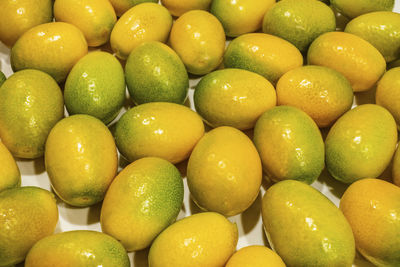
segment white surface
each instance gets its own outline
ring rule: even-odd
[[[260,212],[261,206],[261,198],[265,191],[265,183],[264,183],[256,200],[250,208],[241,214],[236,216],[230,217],[229,220],[237,224],[239,231],[239,236],[238,249],[245,246],[258,244],[269,246],[263,231]],[[75,208],[65,204],[60,200],[58,201],[59,213],[59,221],[56,228],[56,232],[75,230],[92,230],[101,231],[99,220],[100,214],[101,204],[96,205],[88,208]],[[22,185],[26,186],[30,185],[34,186],[38,186],[51,191],[49,179],[45,170],[43,158],[35,160],[16,160],[22,175]],[[335,180],[324,171],[318,180],[312,185],[324,194],[338,206],[340,198],[345,190],[346,186]],[[184,202],[178,218],[179,219],[199,211],[195,204],[190,200],[189,193],[186,183],[186,179],[184,179],[185,189]],[[9,57],[9,50],[0,41],[0,67],[7,77],[13,73],[10,66]],[[129,253],[132,267],[143,267],[147,266],[147,257],[148,249],[134,253]],[[368,102],[373,102],[374,98],[373,90],[368,93],[359,94],[355,98],[355,105]],[[353,266],[364,267],[373,266],[368,263],[358,255]],[[198,79],[191,79],[190,83],[191,87],[189,94],[189,100],[192,108],[193,87],[197,84]],[[396,0],[395,11],[400,12],[400,0]],[[387,178],[391,176],[389,168],[382,176]],[[179,169],[184,170],[184,164],[178,164]],[[122,159],[120,165],[126,164]],[[325,136],[326,130],[323,134]]]

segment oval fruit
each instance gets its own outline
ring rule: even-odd
[[[305,113],[299,109],[289,106],[278,106],[267,111],[259,118],[254,129],[254,136],[253,140],[262,160],[263,169],[271,180],[276,181],[291,179],[298,180],[310,184],[318,178],[324,167],[324,143],[320,132],[314,121]]]
[[[0,173],[0,192],[6,189],[10,188],[19,187],[21,184],[21,176],[19,168],[10,152],[2,142],[0,140],[0,160],[1,164]]]
[[[121,59],[126,60],[132,50],[145,41],[155,41],[166,42],[172,26],[172,17],[166,8],[158,4],[152,3],[144,3],[137,5],[127,11],[116,23],[111,33],[110,42],[112,50],[115,52],[117,57]]]
[[[272,35],[261,33],[251,33],[242,35],[234,39],[228,46],[224,56],[224,66],[227,68],[236,68],[248,70],[262,75],[272,83],[275,84],[283,74],[290,70],[303,65],[303,57],[299,50],[293,45],[287,41],[278,37]],[[264,55],[270,55],[267,57]]]
[[[109,1],[113,6],[118,17],[120,17],[127,11],[133,7],[139,4],[147,2],[158,3],[158,0],[109,0]]]
[[[219,127],[210,131],[203,136],[195,147],[189,159],[187,170],[187,182],[193,201],[202,209],[217,212],[226,216],[231,216],[239,214],[248,208],[256,199],[261,185],[262,177],[262,172],[261,161],[256,149],[250,139],[243,132],[231,127]]]
[[[64,82],[73,65],[82,57],[87,54],[88,50],[87,43],[84,36],[80,30],[74,26],[70,24],[62,22],[53,22],[51,23],[42,24],[32,28],[26,32],[20,37],[11,50],[11,65],[13,70],[17,71],[25,69],[37,69],[49,74],[59,83]]]
[[[35,1],[27,0],[4,0],[0,2],[0,41],[4,43],[7,47],[12,47],[19,37],[26,31],[35,26],[52,21],[53,17],[53,2],[50,0],[39,0]]]
[[[382,11],[378,12],[373,12],[362,15],[352,20],[346,25],[345,32],[351,33],[360,37],[372,44],[384,57],[387,63],[388,62],[395,60],[400,57],[400,14],[389,11]]]
[[[56,21],[66,22],[74,25],[81,30],[84,35],[89,46],[94,47],[102,45],[108,42],[110,37],[111,32],[117,20],[115,12],[111,3],[107,0],[56,0],[54,3],[54,16]]]
[[[119,174],[111,185],[103,202],[101,213],[101,223],[102,231],[118,239],[123,245],[127,251],[135,251],[143,249],[149,246],[156,236],[176,220],[182,205],[184,192],[183,183],[180,173],[176,167],[167,161],[160,158],[150,157],[137,160],[125,168]]]
[[[262,22],[264,15],[269,8],[275,4],[275,0],[240,0],[236,1],[226,0],[213,0],[212,3],[210,12],[218,18],[222,24],[226,35],[231,37],[235,37],[243,34],[253,32],[261,28]]]
[[[385,73],[379,81],[377,85],[375,99],[377,104],[387,109],[393,116],[399,128],[400,122],[400,67],[395,68],[391,69]]]
[[[340,201],[340,208],[351,226],[353,231],[357,249],[364,257],[377,266],[400,266],[400,222],[398,218],[400,217],[400,188],[388,182],[377,179],[363,179],[354,183],[347,188]]]
[[[170,36],[170,42],[171,46],[181,58],[186,67],[188,72],[198,75],[203,75],[208,73],[215,69],[221,63],[225,48],[225,34],[222,26],[216,17],[208,12],[201,10],[193,10],[186,13],[177,19],[173,25]]]
[[[276,87],[278,105],[287,105],[296,107],[307,113],[316,123],[320,127],[327,127],[334,123],[334,121],[351,108],[353,101],[353,91],[349,81],[340,73],[332,69],[321,66],[312,66],[310,65],[297,68],[287,72],[279,80]]]
[[[367,90],[374,86],[386,70],[386,64],[385,60],[379,51],[367,41],[353,34],[342,32],[328,32],[317,37],[310,46],[307,54],[308,64],[324,66],[329,67],[343,74],[350,82],[354,91],[357,92]]]
[[[99,119],[106,124],[110,123],[119,113],[124,103],[126,89],[124,71],[119,61],[109,53],[98,51],[88,54],[79,60],[74,66],[68,76],[64,88],[64,97],[66,107],[70,115],[77,114],[86,114],[91,115]]]
[[[161,4],[167,8],[172,15],[178,17],[187,12],[193,10],[208,10],[211,4],[212,0],[187,0],[183,1],[179,0],[161,0]]]
[[[204,134],[204,125],[199,115],[186,106],[165,102],[153,102],[140,105],[132,108],[122,115],[119,121],[117,122],[114,136],[119,150],[122,155],[131,162],[140,158],[149,156],[160,157],[169,161],[174,164],[182,161],[188,158],[192,150],[198,141]]]
[[[346,0],[331,0],[330,2],[333,7],[343,14],[350,18],[354,18],[366,13],[377,11],[392,11],[394,6],[395,0],[354,0],[350,1]]]
[[[280,37],[292,43],[302,52],[306,52],[312,41],[320,35],[326,32],[335,31],[336,25],[335,16],[331,8],[322,2],[313,0],[282,0],[268,9],[263,19],[263,32]]]
[[[171,102],[179,104],[183,104],[187,96],[189,88],[189,80],[187,72],[183,63],[177,54],[168,46],[160,42],[153,42],[144,43],[135,48],[130,54],[125,66],[125,73],[128,90],[132,99],[136,104],[140,104],[150,102]]]
[[[276,94],[275,89],[271,83],[263,77],[255,73],[239,69],[225,69],[215,71],[203,77],[197,85],[194,94],[194,104],[196,110],[211,127],[226,126],[231,126],[241,130],[253,128],[257,120],[262,113],[276,105]]]
[[[235,252],[228,261],[225,267],[282,267],[286,267],[285,263],[283,262],[281,258],[277,253],[270,249],[264,246],[256,245],[252,245],[250,246],[244,247]]]
[[[45,141],[51,129],[64,115],[64,110],[63,99],[61,90],[52,77],[47,74],[37,70],[24,70],[15,73],[8,78],[0,88],[0,137],[2,141],[14,156],[22,158],[27,158],[31,159],[40,157],[44,154]]]
[[[310,186],[301,182],[293,180],[286,180],[275,184],[267,190],[262,200],[262,216],[265,231],[272,248],[280,255],[285,263],[289,266],[352,266],[355,255],[355,243],[351,227],[342,213],[330,200],[317,190]],[[290,240],[295,240],[295,242],[287,242]]]
[[[45,159],[46,170],[50,179],[53,189],[62,200],[71,205],[76,206],[88,206],[100,202],[103,198],[109,186],[116,175],[118,164],[117,152],[113,137],[106,126],[100,120],[88,115],[75,115],[66,118],[57,123],[51,131],[46,142]]]
[[[155,240],[150,248],[149,257],[149,267],[174,267],[178,266],[183,267],[218,267],[223,266],[229,258],[235,251],[238,239],[238,232],[236,224],[233,224],[223,216],[217,213],[211,212],[204,212],[184,218],[176,222],[163,231]]]
[[[25,267],[43,267],[60,266],[60,259],[62,259],[63,266],[73,266],[77,267],[84,266],[98,266],[121,267],[129,267],[130,263],[129,258],[123,246],[115,239],[103,233],[94,231],[82,230],[70,231],[60,233],[46,237],[37,242],[31,249],[28,254],[25,261]]]
[[[336,122],[331,128],[325,141],[326,161],[326,165],[329,172],[334,178],[345,183],[350,183],[363,178],[377,177],[383,172],[390,162],[396,147],[397,137],[397,130],[396,123],[391,114],[385,109],[377,105],[371,104],[365,104],[357,107],[347,112],[341,117]]]
[[[58,209],[56,204],[56,200],[53,194],[46,190],[36,187],[17,187],[19,188],[8,189],[0,192],[0,266],[7,266],[16,264],[21,262],[25,259],[26,255],[30,249],[35,243],[43,238],[52,234],[55,230],[58,219]]]

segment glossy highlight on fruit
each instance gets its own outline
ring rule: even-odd
[[[234,128],[225,126],[216,128],[206,133],[200,140],[195,147],[189,159],[187,170],[187,181],[192,200],[202,209],[204,210],[217,212],[226,216],[232,216],[241,213],[249,207],[254,201],[258,195],[262,179],[262,174],[261,161],[256,149],[250,139],[243,133]]]
[[[34,1],[28,0],[4,0],[0,2],[0,41],[4,43],[7,47],[12,47],[21,35],[32,27],[45,23],[51,22],[53,17],[53,1],[49,0],[38,0]]]
[[[188,74],[183,63],[177,54],[168,46],[160,42],[145,42],[134,49],[129,56],[125,68],[125,75],[129,93],[133,101],[137,104],[141,104],[151,102],[171,102],[179,104],[183,104],[186,99],[188,94],[189,84]]]
[[[211,6],[210,12],[218,18],[221,22],[224,28],[225,33],[227,36],[234,37],[247,33],[254,32],[261,28],[263,18],[266,11],[270,8],[275,4],[275,0],[238,0],[234,1],[228,0],[213,0]]]
[[[342,32],[328,32],[317,37],[310,46],[307,54],[308,64],[329,67],[343,74],[350,82],[354,92],[359,92],[369,90],[374,86],[384,73],[386,69],[386,64],[385,60],[379,51],[367,41],[353,34]]]
[[[224,69],[215,71],[203,77],[197,85],[194,94],[194,102],[196,110],[211,127],[227,126],[231,126],[241,130],[246,130],[254,127],[256,121],[262,113],[276,105],[276,94],[275,89],[269,81],[260,75],[252,72],[240,69]]]
[[[120,152],[127,160],[131,162],[144,157],[159,157],[167,160],[174,164],[182,161],[188,158],[192,150],[204,133],[204,125],[200,116],[188,107],[174,103],[162,102],[152,102],[136,106],[124,113],[117,123],[114,135],[117,146]]]
[[[101,222],[102,231],[118,239],[123,245],[127,251],[135,251],[143,249],[149,246],[154,239],[158,235],[166,228],[175,221],[182,206],[184,190],[181,176],[178,170],[174,165],[163,159],[154,157],[147,157],[135,161],[123,169],[115,179],[108,190],[102,205],[100,222]]]
[[[231,41],[226,50],[224,57],[224,64],[225,68],[236,68],[248,70],[262,75],[272,83],[275,84],[283,74],[290,70],[303,65],[303,57],[299,50],[293,45],[287,41],[278,37],[272,35],[261,33],[248,33],[240,36]]]
[[[344,193],[340,201],[340,208],[351,226],[353,231],[357,249],[364,257],[377,266],[400,266],[400,257],[399,253],[400,247],[400,188],[390,183],[383,180],[367,178],[356,182],[349,186]]]
[[[272,181],[278,181],[290,179],[298,180],[309,184],[313,183],[320,175],[324,167],[324,143],[320,132],[314,121],[304,112],[297,108],[289,106],[277,106],[265,112],[258,120],[254,129],[254,135],[253,140],[262,160],[263,170]]]
[[[32,246],[38,241],[47,236],[50,236],[55,230],[58,219],[58,209],[54,195],[50,192],[42,188],[30,186],[26,186],[4,190],[0,194],[0,266],[8,266],[20,263],[25,259],[26,255]]]
[[[155,41],[166,42],[170,32],[172,24],[172,17],[166,8],[158,4],[152,3],[143,3],[138,5],[137,5],[127,11],[116,23],[111,33],[110,42],[112,49],[118,58],[125,60],[127,59],[131,51],[140,44],[146,41]]]
[[[129,258],[123,246],[115,239],[103,233],[94,231],[84,230],[74,230],[55,234],[42,239],[35,244],[29,252],[26,258],[24,267],[41,267],[60,266],[60,259],[62,259],[64,266],[73,266],[77,267],[92,266],[128,267],[130,266]]]
[[[355,254],[355,243],[351,227],[342,213],[332,202],[321,193],[309,185],[295,180],[285,180],[277,183],[271,186],[266,192],[262,201],[262,214],[264,229],[272,248],[280,255],[287,266],[336,266],[351,267],[354,260]]]
[[[189,216],[180,220],[171,225],[156,238],[151,247],[148,258],[149,263],[149,267],[201,267],[205,266],[210,267],[219,267],[224,265],[229,258],[235,251],[238,239],[238,230],[236,224],[232,223],[223,216],[214,212],[204,212]]]
[[[171,46],[181,58],[186,67],[188,72],[197,75],[203,75],[208,73],[217,68],[222,61],[225,48],[225,36],[223,28],[221,24],[217,18],[208,12],[201,10],[192,10],[179,17],[172,26],[170,37],[170,44]]]
[[[54,12],[55,20],[69,23],[74,25],[81,30],[85,37],[89,46],[94,47],[102,45],[109,41],[110,35],[115,23],[116,23],[117,19],[115,12],[111,4],[108,0],[56,0],[54,3]]]
[[[400,57],[400,14],[389,11],[379,11],[362,15],[352,20],[346,25],[345,32],[354,34],[364,39],[370,43],[381,52],[387,62],[394,61]]]
[[[88,50],[87,43],[84,36],[80,30],[74,26],[70,24],[62,22],[53,22],[36,26],[26,32],[20,37],[11,50],[11,65],[14,71],[26,69],[37,69],[49,74],[59,83],[64,82],[73,65],[82,57],[87,54]]]
[[[392,11],[394,6],[395,0],[350,0],[352,1],[344,0],[331,0],[330,2],[332,6],[349,18],[354,18],[364,14],[376,11]]]
[[[64,88],[64,96],[66,109],[70,115],[79,114],[85,114],[93,116],[99,119],[106,124],[110,123],[119,113],[125,101],[125,93],[126,89],[124,71],[120,63],[115,57],[108,53],[100,51],[96,51],[90,53],[79,60],[74,66],[68,76]]]
[[[328,67],[308,65],[300,67],[287,72],[279,80],[276,87],[277,95],[277,105],[287,105],[296,107],[307,113],[316,123],[320,127],[326,127],[331,125],[344,113],[350,109],[353,103],[353,91],[350,82],[340,73]]]
[[[333,12],[326,4],[313,0],[282,0],[268,9],[263,18],[263,32],[280,37],[292,43],[302,52],[306,52],[309,46],[313,40],[323,33],[328,32],[335,31],[336,25],[335,16]]]
[[[372,104],[363,104],[347,112],[337,120],[331,128],[325,141],[326,161],[327,170],[336,179],[345,183],[351,183],[357,180],[365,178],[374,178],[379,176],[385,169],[391,160],[396,148],[397,138],[397,130],[396,123],[392,115],[384,108],[380,106]]]
[[[109,130],[100,120],[88,115],[79,114],[67,117],[58,122],[51,131],[46,142],[45,157],[45,167],[51,182],[52,187],[58,196],[65,202],[73,206],[86,207],[102,201],[109,186],[117,173],[118,161],[117,151],[114,140]]]
[[[63,117],[64,113],[63,99],[61,89],[52,77],[42,71],[28,69],[17,72],[10,76],[0,88],[0,137],[5,145],[15,157],[31,159],[42,157],[44,153],[45,143],[48,135],[53,126]]]

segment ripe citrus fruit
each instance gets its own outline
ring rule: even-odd
[[[93,266],[126,267],[130,266],[129,258],[123,246],[115,239],[103,233],[94,231],[82,230],[70,231],[60,233],[46,237],[37,242],[31,249],[28,254],[25,261],[25,267],[47,267],[56,266],[63,267],[72,266],[76,267]]]
[[[74,25],[81,30],[84,35],[89,46],[94,47],[102,45],[109,41],[111,31],[117,20],[115,12],[111,3],[107,0],[56,0],[54,3],[54,16],[56,21],[66,22]]]
[[[272,84],[262,76],[249,71],[238,69],[223,69],[208,74],[202,78],[196,87],[194,95],[194,102],[196,110],[211,127],[226,126],[231,126],[243,130],[253,128],[259,116],[267,110],[276,105],[276,93]]]
[[[256,149],[250,139],[242,132],[234,128],[225,126],[216,128],[205,134],[195,147],[189,159],[187,170],[187,180],[192,199],[200,208],[204,210],[217,212],[226,216],[231,216],[239,214],[248,208],[254,201],[258,195],[262,179],[262,172],[261,161]]]
[[[160,158],[150,157],[137,160],[123,169],[115,179],[108,190],[102,206],[101,215],[101,223],[102,231],[114,237],[120,241],[128,251],[136,251],[148,247],[156,236],[176,220],[182,205],[184,191],[182,178],[177,168],[172,164],[167,161]]]
[[[52,77],[45,73],[37,70],[22,70],[11,75],[0,88],[0,136],[2,141],[14,156],[22,158],[37,158],[42,156],[44,152],[44,148],[47,137],[51,129],[64,115],[64,110],[62,93],[59,87]]]
[[[311,0],[282,0],[271,7],[265,14],[263,21],[263,32],[277,36],[278,36],[294,44],[301,52],[305,52],[313,40],[323,33],[333,31],[335,31],[336,25],[335,16],[332,10],[325,4],[319,1]]]
[[[217,213],[211,212],[204,212],[187,217],[176,222],[163,231],[155,240],[151,246],[148,258],[150,267],[205,267],[218,267],[223,266],[229,258],[235,251],[238,239],[238,232],[236,224],[233,224],[223,216]]]
[[[27,0],[2,0],[0,3],[0,41],[9,47],[12,47],[19,37],[26,31],[35,26],[52,21],[53,15],[53,1],[49,0],[39,0],[35,1]]]
[[[393,116],[399,128],[400,122],[400,67],[395,68],[391,69],[385,73],[378,83],[376,93],[375,99],[377,104],[387,109]]]
[[[223,28],[221,24],[217,18],[208,12],[201,10],[192,10],[179,17],[172,26],[170,37],[170,42],[171,46],[181,58],[187,69],[187,71],[193,74],[200,75],[206,74],[218,67],[222,60],[225,48],[225,36]]]
[[[228,46],[224,56],[224,66],[227,68],[236,68],[248,70],[262,75],[272,83],[275,84],[283,74],[292,69],[302,66],[303,62],[303,57],[299,50],[294,45],[283,39],[272,35],[261,33],[248,33],[240,36],[234,39]]]
[[[119,16],[120,17],[127,11],[131,8],[139,4],[147,2],[158,3],[158,0],[109,0],[109,1],[113,6],[118,17]]]
[[[352,20],[346,25],[345,32],[354,34],[364,39],[370,43],[381,52],[387,62],[395,60],[400,57],[400,33],[400,14],[388,11],[382,11],[378,12],[373,12],[362,15]]]
[[[3,143],[0,140],[0,160],[1,164],[0,173],[0,192],[6,189],[11,188],[17,187],[21,185],[21,176],[18,165],[16,163],[12,155]]]
[[[59,83],[64,82],[73,65],[82,57],[87,54],[88,49],[86,39],[80,30],[74,26],[70,24],[62,22],[53,22],[39,25],[32,28],[23,34],[14,45],[11,51],[11,64],[14,71],[25,69],[37,69],[45,72],[49,74]]]
[[[100,202],[103,198],[109,186],[116,175],[118,164],[117,152],[114,140],[109,130],[100,120],[88,115],[75,115],[63,119],[56,124],[51,131],[46,142],[45,157],[45,164],[47,172],[54,190],[61,199],[67,203],[74,206],[88,206]]]
[[[291,179],[298,180],[310,184],[318,178],[324,167],[324,143],[320,132],[314,121],[304,112],[297,108],[289,106],[279,106],[266,111],[258,120],[254,129],[254,136],[253,141],[260,155],[262,162],[264,171],[271,180],[276,181]]]
[[[377,11],[392,11],[394,6],[395,0],[350,0],[352,1],[344,0],[331,0],[330,2],[332,6],[345,15],[350,18],[354,18],[366,13]]]
[[[198,141],[204,134],[204,125],[200,116],[189,108],[185,106],[173,103],[163,102],[153,102],[136,106],[124,113],[117,123],[114,136],[120,153],[131,162],[140,158],[149,156],[156,157],[160,157],[169,161],[174,164],[182,161],[188,158],[192,150]]]
[[[270,249],[264,246],[256,245],[252,245],[250,246],[244,247],[234,253],[224,267],[286,267],[285,263],[283,262],[281,258],[277,253]]]
[[[172,17],[166,8],[158,4],[152,3],[143,3],[138,5],[137,5],[127,11],[116,23],[111,33],[110,42],[112,49],[120,59],[126,60],[132,50],[145,41],[155,41],[166,42],[170,32],[172,24]]]
[[[179,104],[183,104],[187,97],[189,86],[189,80],[187,72],[183,63],[177,54],[168,46],[160,42],[145,42],[134,49],[129,56],[125,66],[125,73],[128,90],[132,99],[136,104],[140,104],[150,102],[171,102]]]
[[[372,104],[363,104],[347,112],[339,118],[331,128],[325,141],[326,161],[327,170],[336,179],[345,183],[351,183],[357,180],[365,178],[377,177],[383,172],[390,162],[395,151],[397,140],[397,130],[396,123],[392,115],[384,108],[380,106]]]
[[[353,34],[342,32],[330,32],[321,35],[310,45],[307,56],[308,64],[324,66],[329,67],[338,71],[344,75],[350,82],[354,92],[366,91],[367,90],[374,86],[386,70],[386,64],[385,60],[379,51],[367,41]]]
[[[344,266],[351,267],[355,257],[355,243],[351,227],[342,213],[330,200],[317,190],[311,186],[301,182],[293,180],[285,180],[277,183],[271,186],[266,192],[262,200],[262,215],[264,228],[270,244],[288,266]],[[295,240],[293,243],[288,240]]]
[[[86,114],[91,115],[101,120],[106,124],[110,123],[119,113],[124,103],[126,89],[124,71],[119,61],[109,53],[98,51],[88,54],[79,60],[74,66],[68,76],[64,88],[64,97],[66,107],[70,115],[75,114]]]
[[[400,188],[388,182],[377,179],[363,179],[354,183],[347,188],[340,201],[340,208],[351,226],[353,231],[357,249],[361,254],[376,266],[400,266],[400,230],[400,221],[398,219],[400,215]]]
[[[327,127],[334,123],[334,121],[351,108],[353,101],[353,91],[349,81],[340,73],[332,69],[321,66],[312,66],[310,65],[297,68],[287,72],[279,80],[276,87],[278,105],[288,105],[297,107],[307,113],[316,123],[320,127]]]
[[[238,0],[234,1],[228,0],[213,0],[211,6],[210,12],[216,16],[221,22],[224,28],[225,33],[227,36],[234,37],[247,33],[253,32],[261,28],[264,15],[269,8],[275,4],[275,0]]]
[[[178,17],[187,12],[191,10],[208,10],[210,7],[212,0],[184,0],[186,1],[178,0],[161,0],[162,5],[166,7],[172,15]]]
[[[22,262],[25,258],[27,253],[34,244],[41,239],[52,234],[55,230],[58,219],[58,209],[56,204],[56,200],[53,194],[46,190],[36,187],[20,187],[5,190],[0,193],[0,266],[10,266]]]

